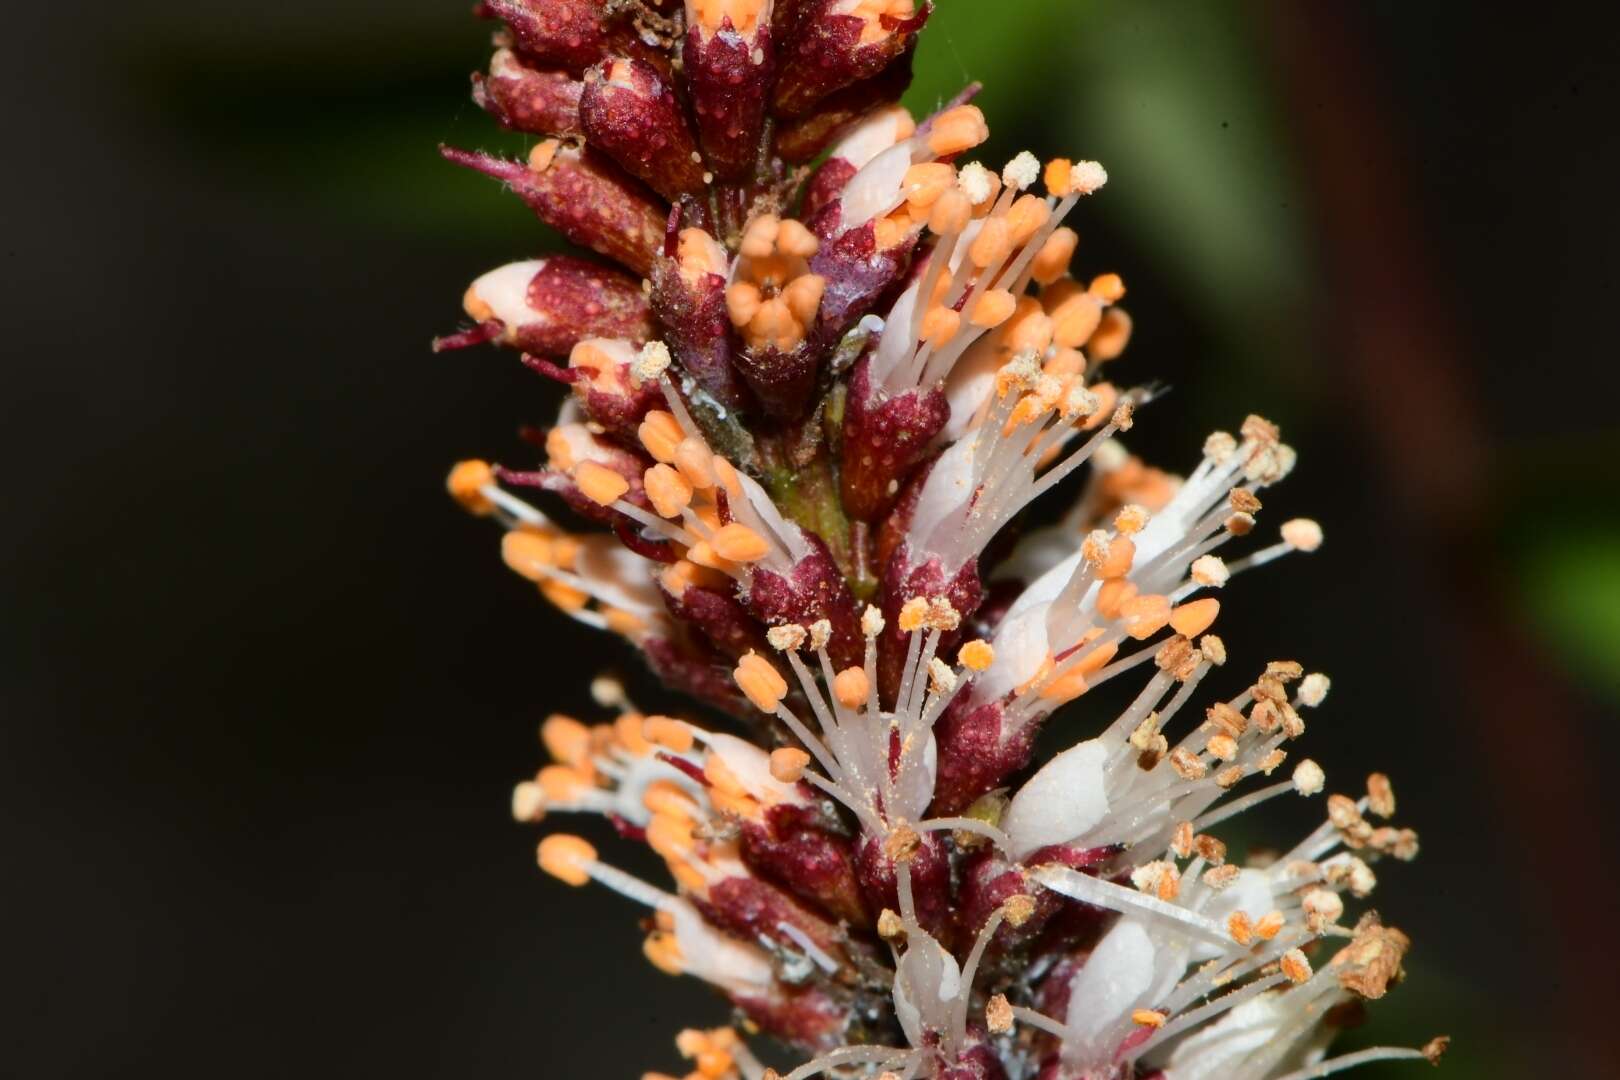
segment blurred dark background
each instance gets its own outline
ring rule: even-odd
[[[428,354],[429,338],[458,324],[460,292],[482,270],[554,243],[514,200],[439,161],[434,144],[512,145],[466,98],[466,73],[486,61],[488,29],[452,0],[285,0],[264,6],[152,0],[138,5],[30,5],[10,13],[3,248],[5,425],[14,495],[4,536],[5,1014],[0,1073],[18,1077],[201,1076],[622,1077],[676,1066],[672,1030],[723,1018],[720,1002],[645,965],[628,904],[544,880],[506,810],[510,785],[539,764],[536,724],[551,709],[591,715],[585,675],[620,665],[645,703],[661,700],[616,642],[576,630],[498,564],[495,533],[459,514],[441,492],[447,464],[469,454],[519,459],[517,425],[546,421],[557,396],[503,353]],[[1269,503],[1322,520],[1328,545],[1252,578],[1228,599],[1222,632],[1243,668],[1290,655],[1335,676],[1308,749],[1344,784],[1383,766],[1425,843],[1419,862],[1382,868],[1379,908],[1416,938],[1408,983],[1373,1011],[1360,1043],[1457,1035],[1449,1077],[1615,1077],[1615,821],[1605,798],[1620,748],[1620,536],[1616,507],[1616,176],[1620,174],[1620,44],[1584,7],[1541,4],[1501,19],[1475,4],[1127,4],[946,0],[923,40],[914,108],[983,78],[994,162],[1021,148],[1102,159],[1112,183],[1077,214],[1082,267],[1123,273],[1138,330],[1123,370],[1176,388],[1137,428],[1135,445],[1169,468],[1190,466],[1205,432],[1257,410],[1280,422],[1303,462]],[[1283,843],[1305,819],[1281,806],[1250,826]]]

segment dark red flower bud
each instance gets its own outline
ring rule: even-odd
[[[804,116],[783,123],[776,131],[775,144],[778,154],[791,163],[809,162],[876,109],[886,104],[899,101],[912,80],[912,58],[915,52],[914,43],[877,75],[839,90],[822,101],[816,109]],[[814,216],[807,197],[804,218]]]
[[[820,165],[805,186],[801,208],[801,217],[808,221],[814,221],[821,217],[826,208],[837,201],[845,187],[858,171],[855,165],[843,158],[832,157]]]
[[[951,868],[945,845],[937,832],[918,833],[918,844],[909,861],[913,895],[919,924],[936,938],[949,942],[952,921]],[[855,845],[856,872],[869,910],[880,911],[886,908],[898,912],[901,908],[898,893],[897,863],[885,849],[885,839],[865,834]]]
[[[783,803],[766,809],[763,823],[743,822],[741,838],[741,858],[751,869],[836,918],[860,927],[871,920],[863,905],[854,869],[853,848],[850,839],[831,830],[838,822],[828,820],[820,809]]]
[[[639,347],[654,335],[649,304],[635,280],[620,271],[571,256],[552,256],[505,265],[478,278],[464,296],[465,311],[481,326],[479,332],[436,339],[435,351],[475,344],[477,340],[491,340],[543,356],[567,356],[579,340],[598,337],[624,339]]]
[[[879,246],[875,222],[868,222],[857,228],[846,230],[829,239],[822,227],[829,223],[836,225],[837,203],[827,206],[819,216],[815,231],[825,239],[810,263],[810,270],[826,281],[813,339],[827,346],[835,344],[907,270],[917,239],[917,233],[905,233],[889,246]]]
[[[709,395],[729,410],[744,407],[748,400],[732,363],[732,338],[725,297],[727,260],[724,250],[703,229],[683,229],[676,243],[665,247],[666,254],[655,261],[651,275],[651,306],[665,332],[665,341],[675,359]]]
[[[769,997],[732,997],[733,1003],[765,1033],[811,1053],[832,1049],[843,1042],[842,1035],[851,1021],[851,1011],[848,1004],[831,996],[816,985],[794,990],[778,981]]]
[[[707,169],[720,179],[735,180],[749,175],[761,157],[761,145],[770,85],[775,73],[775,56],[769,24],[755,19],[736,27],[730,14],[722,15],[717,23],[709,26],[691,4],[687,5],[691,22],[685,41],[683,62]]]
[[[639,643],[649,667],[673,690],[690,696],[736,718],[758,715],[731,677],[730,668],[718,654],[688,641],[665,637],[648,637]]]
[[[524,363],[539,373],[569,385],[589,418],[622,444],[638,451],[640,446],[637,429],[649,410],[663,405],[664,399],[660,385],[654,380],[638,380],[633,370],[638,354],[636,345],[628,341],[605,338],[591,338],[580,341],[571,351],[567,368],[560,368],[551,362],[529,355],[524,356]]]
[[[502,20],[507,24],[517,49],[543,66],[564,68],[577,74],[609,54],[634,55],[645,50],[623,8],[600,0],[482,0],[476,12],[482,17]],[[609,8],[619,9],[610,14]]]
[[[640,274],[647,273],[663,239],[666,210],[651,192],[606,160],[586,150],[548,140],[535,146],[526,165],[479,153],[441,146],[441,152],[447,159],[505,182],[541,220],[555,227],[571,241],[613,258]]]
[[[898,493],[914,468],[925,458],[931,441],[949,420],[949,406],[944,394],[936,389],[910,390],[894,397],[885,397],[871,386],[869,357],[859,361],[849,381],[843,430],[841,492],[845,512],[851,519],[872,522],[894,506]]]
[[[640,60],[608,59],[587,73],[579,109],[585,132],[592,146],[605,152],[629,172],[672,201],[684,194],[700,192],[704,186],[704,172],[694,139],[672,87],[653,65]]]
[[[759,623],[748,614],[736,597],[734,587],[702,584],[703,572],[679,565],[659,577],[667,608],[676,619],[688,625],[711,643],[720,654],[735,660],[750,651],[765,653],[769,649]]]
[[[488,76],[473,75],[473,99],[503,126],[514,130],[549,136],[574,136],[582,134],[579,109],[583,83],[564,72],[541,70],[525,65],[512,50],[502,48],[493,55]]]
[[[756,567],[746,604],[758,619],[769,625],[793,624],[807,626],[824,618],[830,622],[833,633],[826,648],[836,667],[840,668],[859,663],[864,651],[864,643],[859,624],[859,609],[842,574],[823,540],[813,533],[802,534],[812,550],[786,577],[763,567]]]
[[[930,813],[937,816],[960,813],[982,795],[1003,785],[1009,776],[1028,765],[1040,724],[1023,724],[1011,732],[1003,730],[1005,715],[1001,702],[973,704],[967,695],[959,695],[947,707],[935,730],[938,759],[935,790]]]
[[[922,28],[933,8],[927,2],[917,11],[911,0],[894,0],[885,13],[875,15],[835,14],[839,0],[807,0],[797,5],[793,38],[784,48],[782,70],[772,97],[772,110],[786,117],[802,116],[832,94],[855,83],[874,77],[909,48],[916,32]]]
[[[707,897],[693,897],[693,903],[708,922],[731,935],[745,941],[757,941],[762,937],[796,950],[803,947],[782,928],[790,925],[806,936],[825,953],[837,960],[843,960],[847,936],[840,933],[836,925],[804,909],[778,888],[753,876],[741,874],[725,878],[709,886]]]
[[[910,550],[902,542],[891,555],[881,582],[881,606],[885,619],[885,628],[879,640],[878,683],[884,702],[892,701],[900,685],[910,634],[900,629],[900,609],[911,598],[944,598],[965,622],[973,615],[984,595],[975,560],[970,560],[948,574],[936,556],[912,566]],[[939,655],[951,655],[964,636],[961,627],[954,631],[942,634],[938,646]],[[940,789],[936,782],[936,801]]]
[[[805,340],[786,351],[770,346],[741,348],[734,356],[734,365],[767,415],[778,420],[793,420],[802,417],[808,409],[816,384],[821,351]]]
[[[984,956],[987,972],[1009,967],[1014,971],[1027,964],[1038,941],[1043,954],[1055,947],[1066,951],[1074,946],[1073,938],[1091,924],[1057,927],[1066,932],[1061,943],[1053,944],[1051,930],[1059,915],[1072,908],[1102,915],[1101,910],[1081,904],[1051,890],[1031,887],[1026,871],[1039,866],[1057,864],[1084,871],[1092,871],[1117,855],[1117,847],[1083,848],[1073,845],[1056,845],[1033,852],[1018,865],[1009,862],[1002,852],[988,847],[961,866],[958,900],[963,940],[975,939],[994,912],[1013,896],[1021,893],[1033,899],[1033,908],[1020,924],[1004,921],[992,939]]]

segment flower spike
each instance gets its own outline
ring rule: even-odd
[[[550,253],[487,271],[464,294],[467,325],[433,343],[437,350],[499,344],[567,392],[538,462],[461,461],[445,482],[458,505],[501,526],[500,559],[568,619],[615,634],[670,687],[726,716],[640,709],[615,678],[593,682],[599,717],[548,716],[538,732],[546,761],[512,788],[513,819],[548,830],[535,851],[540,870],[571,887],[602,887],[640,910],[644,956],[660,972],[694,977],[731,1004],[737,1025],[675,1034],[685,1080],[1309,1080],[1375,1061],[1438,1061],[1448,1040],[1327,1055],[1339,1018],[1399,986],[1412,940],[1367,906],[1382,874],[1420,851],[1389,775],[1348,784],[1297,747],[1332,683],[1293,659],[1256,660],[1223,627],[1257,571],[1286,578],[1285,557],[1326,551],[1322,524],[1278,510],[1297,457],[1275,424],[1251,414],[1230,430],[1187,439],[1183,475],[1153,467],[1127,449],[1137,423],[1164,421],[1154,390],[1131,373],[1126,281],[1089,261],[1075,223],[1106,192],[1107,170],[1082,156],[975,160],[990,131],[976,84],[924,117],[899,105],[930,4],[916,0],[482,0],[477,13],[504,24],[473,97],[500,125],[539,137],[524,161],[447,148],[444,156],[502,182],[543,222],[604,261]],[[1277,799],[1307,799],[1321,821],[1276,858],[1245,851],[1227,825]],[[558,822],[594,814],[663,862],[655,880],[634,875]],[[1056,712],[1070,706],[1081,726],[1043,760],[1035,752]],[[783,1043],[800,1063],[768,1069],[748,1040]],[[1100,713],[1093,690],[1117,679],[1124,707]],[[1070,506],[1026,530],[1027,511],[1067,495]]]

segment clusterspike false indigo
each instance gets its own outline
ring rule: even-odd
[[[755,738],[635,708],[612,678],[593,685],[610,723],[551,716],[540,733],[553,762],[515,788],[513,813],[527,823],[566,813],[597,813],[666,860],[672,882],[658,887],[615,868],[580,837],[554,832],[539,843],[540,867],[572,886],[596,882],[651,910],[645,956],[663,972],[696,976],[730,1000],[745,1034],[772,1037],[811,1059],[784,1075],[950,1080],[1304,1080],[1377,1059],[1438,1058],[1445,1042],[1324,1057],[1337,1022],[1399,981],[1409,938],[1371,913],[1345,915],[1374,889],[1373,861],[1417,854],[1386,776],[1372,775],[1362,796],[1330,795],[1324,823],[1280,858],[1239,863],[1213,830],[1272,796],[1321,794],[1324,771],[1309,759],[1284,764],[1330,682],[1291,661],[1272,662],[1233,699],[1183,711],[1229,649],[1212,631],[1230,577],[1323,542],[1313,520],[1286,521],[1277,541],[1227,557],[1255,531],[1261,492],[1290,474],[1296,455],[1261,417],[1209,436],[1185,479],[1146,466],[1121,443],[1152,395],[1113,376],[1132,331],[1119,276],[1070,273],[1078,238],[1062,221],[1108,179],[1098,163],[1017,155],[999,172],[965,159],[989,134],[972,88],[921,121],[898,104],[930,4],[876,0],[485,0],[478,13],[505,24],[473,97],[502,125],[542,137],[524,161],[447,148],[445,157],[502,181],[543,221],[603,260],[551,255],[490,270],[465,293],[470,326],[435,343],[441,350],[495,342],[570,390],[538,468],[457,464],[448,487],[464,508],[501,523],[503,560],[573,619],[626,638],[670,686],[732,717]],[[1133,702],[1085,740],[1038,765],[1032,748],[1052,713],[1116,677],[1141,684]],[[734,1028],[682,1031],[675,1043],[700,1080],[777,1080]],[[1022,510],[1084,465],[1081,497],[1056,525],[1008,537]],[[517,492],[537,488],[598,529],[573,532]]]

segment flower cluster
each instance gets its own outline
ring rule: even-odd
[[[556,255],[514,263],[477,278],[463,301],[473,325],[435,343],[439,349],[497,342],[570,391],[536,468],[459,463],[448,486],[464,508],[500,522],[504,561],[573,619],[623,636],[669,685],[733,718],[752,739],[698,719],[643,713],[609,677],[593,686],[607,723],[551,716],[540,733],[553,762],[515,788],[517,819],[596,813],[667,861],[671,882],[659,887],[618,870],[581,837],[553,832],[539,843],[540,867],[568,884],[600,883],[649,909],[645,954],[661,971],[698,977],[731,1000],[741,1030],[683,1031],[676,1043],[698,1078],[773,1078],[743,1037],[766,1034],[812,1058],[785,1075],[956,1080],[1199,1080],[1320,1076],[1370,1059],[1438,1057],[1444,1043],[1323,1058],[1335,1028],[1401,978],[1408,938],[1372,913],[1346,914],[1374,888],[1373,862],[1417,854],[1386,777],[1326,800],[1326,821],[1282,856],[1238,860],[1217,827],[1271,797],[1324,791],[1324,771],[1290,755],[1330,682],[1291,661],[1269,662],[1235,698],[1187,708],[1229,649],[1212,631],[1231,576],[1323,542],[1314,521],[1287,520],[1274,543],[1254,543],[1262,491],[1289,475],[1296,455],[1259,416],[1207,439],[1185,478],[1146,466],[1121,443],[1152,394],[1113,377],[1132,331],[1119,276],[1071,272],[1078,239],[1064,218],[1107,180],[1100,165],[1019,154],[998,171],[970,158],[989,133],[972,88],[921,120],[897,104],[929,5],[892,0],[483,0],[479,13],[502,22],[488,74],[474,77],[474,98],[504,126],[541,137],[524,161],[447,148],[444,156],[500,180],[546,223],[603,261]],[[1119,677],[1141,684],[1127,709],[1042,765],[1035,742],[1056,709]],[[1054,526],[1021,530],[1023,510],[1074,474],[1079,500]]]

